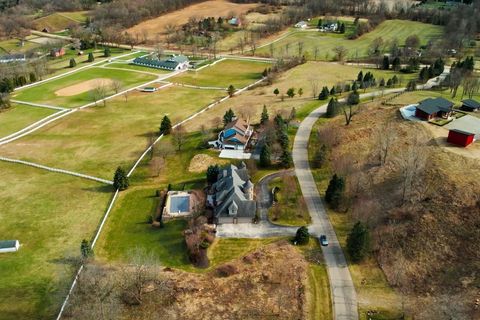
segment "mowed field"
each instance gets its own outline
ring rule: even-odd
[[[84,109],[12,143],[0,147],[0,154],[14,158],[19,158],[51,166],[80,172],[108,179],[112,179],[114,171],[119,165],[130,167],[146,147],[152,136],[158,133],[160,122],[164,115],[168,115],[173,123],[179,122],[214,101],[226,95],[224,91],[191,89],[179,87],[169,87],[153,93],[146,93],[136,92],[129,95],[127,103],[122,96],[108,102],[106,107],[101,106]]]
[[[208,66],[198,71],[189,71],[169,79],[171,82],[197,86],[205,86],[225,88],[231,85],[238,89],[252,83],[257,80],[261,79],[262,73],[266,68],[270,68],[273,64],[262,62],[252,61],[234,60],[228,59],[217,62],[215,65]]]
[[[73,25],[79,25],[81,21],[77,20],[72,17],[81,17],[80,14],[76,16],[65,15],[61,13],[54,13],[47,16],[34,20],[34,25],[36,30],[41,31],[46,29],[50,32],[57,32],[65,29]]]
[[[354,40],[350,40],[345,37],[340,37],[336,34],[330,35],[326,33],[311,31],[301,31],[295,32],[283,39],[274,43],[273,46],[275,56],[290,55],[296,55],[298,50],[298,43],[303,43],[303,51],[309,58],[313,58],[315,48],[318,48],[318,54],[317,59],[324,60],[333,60],[334,56],[333,49],[338,46],[343,46],[348,49],[347,58],[350,59],[365,57],[369,55],[368,49],[374,39],[381,37],[384,42],[390,41],[396,38],[402,46],[406,38],[411,35],[417,35],[420,39],[422,45],[426,45],[430,40],[438,39],[443,34],[442,27],[413,21],[393,20],[388,20],[383,22],[372,31]],[[257,50],[258,55],[269,56],[271,48],[267,45]],[[289,47],[287,55],[287,46]]]
[[[116,80],[121,81],[123,89],[130,88],[155,79],[155,75],[142,74],[125,70],[115,70],[105,69],[98,67],[94,67],[35,86],[18,91],[14,96],[15,99],[22,101],[32,102],[64,107],[70,108],[77,107],[94,101],[90,92],[92,88],[101,84],[106,86],[106,92],[107,96],[114,93],[112,88],[105,79]],[[96,84],[92,83],[97,79],[103,79]],[[71,87],[71,91],[67,92],[67,87]]]
[[[21,245],[19,252],[0,254],[0,273],[2,277],[0,284],[0,319],[5,320],[30,319],[34,320],[53,319],[58,311],[71,283],[76,267],[76,262],[80,255],[80,245],[82,238],[91,239],[105,210],[112,193],[112,187],[87,180],[49,172],[25,166],[0,162],[0,201],[1,205],[0,224],[1,239],[18,239]]]
[[[143,36],[146,32],[149,40],[154,40],[158,37],[163,37],[168,25],[180,26],[188,22],[190,18],[194,17],[198,18],[211,17],[227,17],[231,14],[238,16],[245,13],[249,10],[258,6],[258,4],[240,4],[234,3],[224,0],[210,0],[189,6],[183,9],[172,12],[143,22],[126,30],[129,34],[138,34]]]
[[[0,112],[0,138],[1,138],[18,131],[56,112],[56,111],[52,109],[33,107],[25,105],[16,104],[12,104],[12,107],[4,111]]]

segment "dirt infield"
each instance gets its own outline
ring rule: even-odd
[[[213,14],[216,18],[220,16],[225,17],[232,15],[232,14],[237,16],[242,14],[253,8],[257,7],[260,4],[238,4],[223,0],[210,0],[198,4],[192,5],[180,10],[166,14],[156,18],[145,21],[127,30],[128,33],[143,35],[146,31],[148,34],[148,40],[154,40],[158,36],[163,37],[167,25],[172,25],[179,26],[188,22],[189,18],[194,17],[209,17]]]
[[[109,87],[113,83],[113,79],[103,78],[97,78],[95,79],[89,80],[70,86],[60,89],[54,93],[58,96],[74,96],[91,90],[97,87],[98,86],[102,86]]]

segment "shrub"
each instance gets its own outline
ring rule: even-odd
[[[358,221],[353,227],[347,238],[347,250],[350,256],[350,257],[353,262],[359,262],[363,260],[368,254],[370,249],[370,234],[368,229],[365,225]]]
[[[308,228],[304,226],[301,226],[297,231],[294,240],[296,243],[297,244],[303,245],[308,243],[310,235],[309,234]]]

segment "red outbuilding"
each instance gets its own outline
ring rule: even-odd
[[[449,132],[448,139],[447,137],[447,142],[457,145],[461,146],[466,147],[472,143],[473,143],[475,135],[476,134],[456,129],[450,129]]]

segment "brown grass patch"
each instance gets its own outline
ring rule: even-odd
[[[89,80],[73,85],[66,87],[56,91],[55,94],[58,96],[74,96],[91,90],[97,87],[98,86],[109,86],[114,82],[110,79],[106,78],[95,78],[97,79],[93,79]]]
[[[237,16],[247,12],[249,10],[258,6],[258,4],[238,4],[223,0],[211,0],[189,6],[183,9],[172,12],[153,19],[148,20],[130,28],[126,31],[132,34],[142,34],[147,31],[148,35],[148,39],[151,40],[155,39],[157,35],[161,37],[163,36],[167,25],[171,25],[180,26],[188,22],[189,18],[194,17],[200,18],[203,17],[226,17],[232,15],[232,14]]]
[[[220,165],[226,164],[229,161],[219,159],[205,154],[196,154],[192,159],[190,163],[188,171],[191,172],[195,172],[197,173],[206,171],[209,166],[217,164]]]

